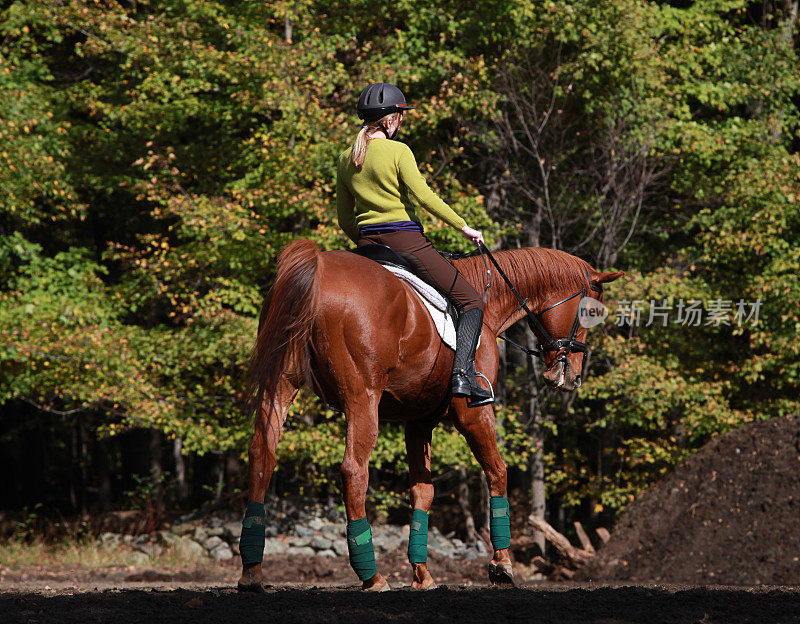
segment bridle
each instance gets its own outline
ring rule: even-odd
[[[489,278],[484,293],[484,297],[490,286],[491,282],[491,274],[485,258],[488,257],[520,304],[515,311],[522,309],[527,316],[529,321],[544,339],[544,343],[540,344],[539,349],[531,349],[502,336],[500,338],[516,346],[527,353],[542,358],[545,352],[555,352],[557,356],[554,362],[562,362],[569,368],[568,356],[574,352],[586,353],[589,348],[586,344],[576,339],[579,323],[580,306],[576,311],[568,337],[555,339],[545,327],[537,315],[527,307],[527,299],[523,299],[490,252],[483,243],[477,243]],[[582,289],[551,305],[538,313],[540,315],[578,296],[582,299],[588,294],[587,286]],[[588,288],[598,293],[602,292],[600,286],[591,284],[588,268],[585,268]]]

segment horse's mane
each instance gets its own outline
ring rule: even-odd
[[[586,261],[562,251],[545,248],[528,247],[512,250],[493,252],[494,258],[518,290],[524,292],[524,284],[529,283],[532,287],[524,296],[529,296],[533,299],[532,303],[538,304],[549,292],[572,289],[577,290],[586,286],[586,269],[591,267]],[[459,271],[482,293],[486,283],[486,268],[480,254],[452,260]],[[492,274],[489,297],[496,297],[501,301],[513,301],[513,294],[491,263],[486,259]]]

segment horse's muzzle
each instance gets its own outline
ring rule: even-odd
[[[544,374],[545,381],[549,387],[565,392],[571,391],[581,386],[582,382],[580,374],[574,376],[574,378],[570,378],[571,368],[567,359],[559,359]]]

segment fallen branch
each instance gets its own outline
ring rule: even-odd
[[[573,524],[583,549],[583,550],[595,556],[596,552],[580,522],[576,520]]]
[[[595,553],[583,549],[575,548],[566,537],[557,531],[543,519],[532,515],[528,519],[529,524],[537,530],[542,532],[547,540],[552,544],[561,557],[569,563],[574,568],[579,568],[586,564],[591,560]]]

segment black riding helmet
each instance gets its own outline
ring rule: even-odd
[[[398,87],[388,83],[376,83],[368,86],[363,90],[359,98],[357,108],[358,116],[365,121],[370,122],[378,120],[388,114],[410,110],[414,108],[408,105],[404,95]]]
[[[399,88],[389,83],[376,83],[368,86],[362,91],[357,104],[357,111],[359,118],[367,122],[379,121],[380,127],[389,139],[394,138],[394,133],[390,137],[383,124],[379,120],[383,117],[390,114],[415,109],[406,103],[405,96]]]

